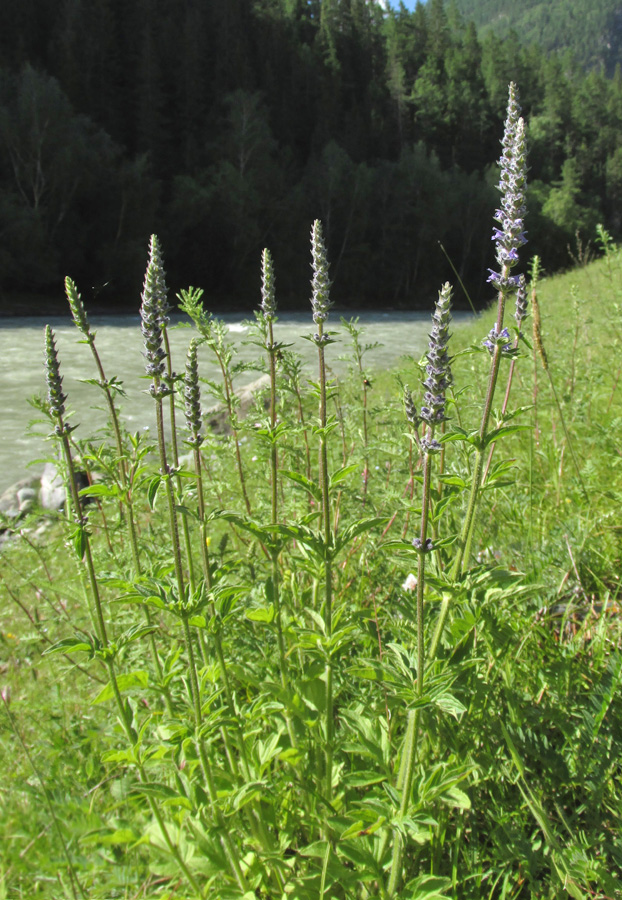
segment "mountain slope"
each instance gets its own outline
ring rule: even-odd
[[[580,64],[586,68],[604,68],[608,75],[612,75],[617,64],[622,62],[622,4],[617,0],[523,0],[520,4],[512,0],[454,0],[456,8],[468,19],[474,20],[482,34],[491,31],[500,36],[507,36],[513,29],[524,43],[539,43],[544,49],[560,51],[570,50]]]

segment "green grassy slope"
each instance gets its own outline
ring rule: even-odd
[[[524,408],[514,421],[532,426],[502,442],[494,461],[513,460],[504,483],[485,496],[475,541],[481,565],[470,584],[470,594],[455,608],[444,654],[472,654],[455,687],[467,709],[461,721],[445,720],[431,739],[427,754],[449,754],[474,768],[457,807],[438,804],[416,847],[421,870],[445,877],[446,895],[457,898],[563,898],[569,884],[578,896],[617,897],[614,873],[622,870],[620,760],[622,752],[620,577],[622,570],[622,380],[622,254],[611,249],[607,257],[540,283],[538,293],[550,380],[539,356],[525,346],[513,385],[509,409]],[[101,687],[102,670],[80,658],[89,675],[61,656],[43,657],[47,645],[71,633],[70,618],[90,630],[72,557],[59,526],[39,544],[29,535],[3,549],[0,585],[0,688],[10,691],[13,723],[29,748],[61,823],[71,858],[89,898],[188,897],[165,857],[155,852],[148,861],[144,839],[149,823],[124,762],[102,762],[102,756],[122,744],[120,728],[108,703],[91,704]],[[0,898],[72,897],[63,851],[38,778],[0,705],[0,813],[4,847],[0,862]],[[370,504],[383,514],[398,509],[398,524],[404,523],[407,446],[398,377],[415,389],[419,377],[412,359],[395,373],[376,373],[370,396]],[[342,587],[351,605],[363,611],[373,597],[384,640],[407,640],[403,616],[407,600],[397,587],[409,570],[373,548],[343,576]],[[460,395],[460,424],[468,429],[477,423],[489,357],[478,350],[494,319],[491,311],[453,330],[455,392]],[[357,394],[352,384],[342,386],[340,401],[349,427],[343,453],[357,438]],[[93,515],[97,554],[103,572],[114,575],[115,532],[108,538]],[[145,539],[154,555],[166,537],[156,517],[145,511]],[[464,475],[469,464],[456,444],[447,453],[447,474]],[[265,490],[265,464],[248,455],[249,475],[254,491]],[[342,514],[359,501],[344,488]],[[175,639],[169,622],[160,635],[168,645]],[[501,404],[507,370],[500,377],[496,406]],[[108,504],[109,528],[113,528],[117,504]],[[234,656],[241,651],[235,640],[225,649]],[[426,602],[426,617],[433,620],[434,606]],[[287,864],[295,867],[301,860],[290,854]],[[141,711],[153,696],[136,701]],[[128,615],[114,604],[115,617]],[[524,331],[531,344],[530,318]]]

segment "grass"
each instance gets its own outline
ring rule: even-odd
[[[326,424],[317,419],[317,390],[298,384],[290,348],[280,348],[275,418],[262,405],[227,438],[206,437],[201,449],[207,517],[205,534],[200,526],[193,464],[172,489],[188,530],[196,583],[182,610],[175,582],[166,486],[154,457],[124,437],[143,572],[135,571],[112,442],[79,449],[100,477],[89,517],[93,552],[124,708],[114,707],[111,670],[88,634],[98,633],[76,546],[82,539],[71,519],[61,517],[40,541],[23,521],[23,536],[4,546],[0,579],[0,683],[10,703],[0,711],[0,818],[3,834],[0,897],[181,898],[361,898],[385,896],[397,843],[407,848],[399,862],[400,898],[618,898],[622,863],[620,765],[622,746],[620,587],[622,537],[619,357],[622,343],[622,255],[609,244],[604,258],[537,285],[549,379],[529,333],[517,366],[506,424],[528,425],[499,439],[474,530],[471,556],[462,576],[450,584],[447,577],[475,456],[467,440],[444,442],[444,463],[432,469],[431,533],[438,546],[427,565],[424,605],[425,646],[429,648],[445,596],[449,618],[422,684],[418,687],[416,598],[405,582],[419,561],[409,543],[419,532],[421,474],[403,413],[402,384],[416,385],[421,378],[418,360],[401,360],[394,372],[368,373],[359,351],[373,336],[343,328],[326,358],[353,342],[351,378],[328,388]],[[492,310],[457,330],[452,340],[454,383],[447,434],[477,429],[491,358],[479,349],[494,320]],[[410,793],[405,803],[400,771],[410,751],[404,737],[412,710],[420,717]],[[324,498],[316,459],[323,438],[331,481],[324,545],[315,539]],[[342,536],[344,545],[331,561],[331,622],[326,619],[326,546]],[[208,333],[226,359],[226,370],[235,376],[235,356],[222,333]],[[147,627],[132,641],[129,629],[145,622],[145,610],[154,629],[155,657]],[[270,483],[278,447],[278,515]],[[200,574],[204,537],[209,541],[208,580]],[[162,816],[179,859],[167,846],[154,809]],[[509,362],[502,361],[495,425]],[[190,575],[182,540],[182,578]]]

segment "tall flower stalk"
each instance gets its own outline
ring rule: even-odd
[[[516,306],[514,316],[516,323],[516,331],[514,341],[511,349],[513,353],[516,353],[521,337],[521,332],[522,324],[527,315],[528,302],[527,297],[527,289],[525,277],[522,273],[519,277],[518,287],[516,293]],[[517,361],[515,355],[511,360],[501,412],[502,419],[507,412],[515,368]],[[497,442],[493,442],[490,447],[486,464],[482,478],[482,484],[485,483],[489,472],[496,443]]]
[[[197,488],[197,501],[201,540],[201,556],[204,581],[210,602],[210,613],[216,622],[216,610],[212,595],[213,586],[207,529],[207,521],[204,494],[202,462],[200,448],[203,442],[197,353],[199,341],[193,337],[188,348],[183,385],[185,418],[189,436],[186,441],[192,447]],[[226,702],[230,719],[233,724],[243,777],[248,782],[251,778],[250,767],[243,734],[237,719],[231,683],[224,653],[220,629],[216,627],[213,631],[213,641],[223,683]],[[266,850],[272,852],[274,848],[257,803],[253,802],[253,827]],[[229,740],[228,727],[223,723],[221,730],[227,755],[235,775],[239,777],[239,771]],[[273,874],[278,887],[283,889],[278,868],[273,866]]]
[[[329,645],[332,634],[332,556],[333,537],[331,519],[327,443],[327,386],[325,348],[330,341],[329,335],[325,333],[324,326],[331,304],[327,255],[320,220],[314,220],[311,233],[312,267],[312,293],[311,302],[313,319],[318,331],[311,337],[318,350],[319,380],[319,473],[322,501],[322,527],[325,548],[324,559],[324,624],[326,641]],[[332,796],[333,749],[334,737],[333,704],[333,667],[330,655],[327,660],[325,673],[326,707],[325,751],[326,781],[326,799],[330,804]]]
[[[236,397],[233,385],[232,361],[234,353],[232,345],[226,340],[226,327],[223,322],[213,318],[210,314],[205,312],[202,302],[203,289],[191,287],[181,291],[178,295],[180,309],[193,320],[207,346],[214,354],[221,372],[223,397],[233,439],[239,482],[247,514],[251,515],[252,509],[248,493],[240,448],[239,425],[236,413]]]
[[[131,552],[136,571],[140,574],[140,560],[137,537],[137,531],[128,476],[127,462],[124,450],[120,423],[114,400],[113,391],[121,386],[115,379],[107,380],[105,373],[95,342],[95,332],[91,330],[89,320],[80,295],[74,281],[69,277],[65,277],[65,284],[66,295],[75,325],[82,334],[91,351],[99,377],[99,385],[104,392],[114,436],[117,455],[117,463],[122,494],[122,500],[127,508]]]
[[[278,523],[278,475],[276,365],[276,360],[280,347],[274,340],[273,324],[276,317],[275,275],[271,255],[268,249],[264,249],[262,255],[262,300],[260,308],[265,328],[266,343],[265,348],[268,358],[270,385],[270,427],[269,431],[270,451],[271,524],[275,527]],[[287,666],[283,630],[280,586],[279,557],[278,545],[274,542],[270,547],[272,590],[278,641],[281,681],[284,688],[287,684]],[[288,720],[290,737],[294,740],[293,729]]]
[[[173,473],[168,463],[164,429],[163,401],[173,390],[170,378],[165,375],[167,354],[163,347],[162,318],[162,299],[165,294],[164,274],[157,239],[154,234],[151,239],[149,263],[147,267],[142,298],[141,315],[146,374],[152,378],[149,392],[156,402],[157,435],[160,460],[160,478],[164,483],[167,500],[177,594],[177,612],[181,621],[188,660],[190,692],[194,718],[196,747],[212,811],[221,831],[221,841],[233,875],[240,888],[246,890],[246,881],[239,862],[239,855],[230,838],[218,801],[216,786],[211,765],[202,735],[203,717],[199,683],[194,649],[188,620],[194,592],[189,597],[185,584],[172,479]]]
[[[414,428],[420,422],[424,424],[425,430],[419,442],[423,463],[422,507],[419,534],[412,542],[417,554],[416,617],[417,630],[417,669],[416,696],[419,700],[423,694],[425,659],[424,626],[424,602],[426,557],[434,548],[428,532],[433,457],[441,452],[442,445],[435,437],[435,431],[446,419],[446,392],[452,382],[448,348],[451,301],[451,285],[445,282],[439,294],[434,314],[427,358],[424,403],[418,415],[410,391],[405,392],[405,407],[408,420]],[[400,817],[406,817],[411,798],[413,777],[420,713],[418,709],[409,711],[407,729],[403,747],[398,784],[401,791]],[[389,897],[394,895],[400,881],[403,851],[403,837],[396,831],[393,856],[388,888]]]
[[[101,647],[101,657],[104,661],[124,732],[134,751],[138,745],[138,737],[133,726],[131,708],[124,703],[119,686],[114,661],[114,649],[109,642],[97,576],[92,555],[86,517],[83,512],[77,484],[76,474],[71,452],[69,437],[73,427],[68,424],[65,417],[65,404],[66,396],[63,391],[54,333],[48,324],[45,330],[45,363],[50,415],[55,422],[55,434],[60,442],[65,462],[67,483],[76,521],[76,534],[74,542],[77,554],[86,570],[96,617],[97,634]],[[147,794],[147,801],[170,853],[198,897],[204,896],[193,874],[184,861],[166,826],[160,809],[151,795]],[[140,754],[136,751],[134,756],[140,782],[146,783],[149,779],[140,758]]]
[[[176,491],[181,504],[183,491],[181,478],[179,474],[179,458],[176,423],[175,396],[175,387],[179,377],[173,370],[168,330],[170,306],[168,300],[168,293],[161,249],[157,235],[152,235],[150,243],[150,258],[158,274],[153,286],[153,296],[157,311],[161,331],[165,368],[161,375],[162,380],[168,389],[168,401],[171,439],[170,443],[171,467],[174,473]],[[182,516],[181,523],[185,558],[191,590],[196,590],[193,555],[191,547],[190,532],[187,517]]]
[[[122,498],[122,503],[127,507],[127,519],[130,545],[135,572],[139,576],[142,572],[142,568],[138,543],[138,531],[135,518],[131,484],[127,466],[127,460],[124,450],[121,428],[118,413],[114,402],[113,389],[119,385],[114,379],[110,381],[106,377],[102,362],[95,344],[95,332],[91,330],[89,320],[80,295],[72,278],[66,277],[65,282],[66,295],[71,310],[75,325],[83,335],[90,348],[99,376],[99,384],[105,395],[114,436],[117,455],[117,461]],[[152,660],[161,684],[163,683],[162,668],[153,633],[150,633],[149,638]],[[170,694],[166,689],[164,694],[169,712],[171,712]],[[145,606],[144,613],[147,624],[151,626],[151,614]]]
[[[496,258],[499,270],[491,270],[488,280],[498,291],[496,321],[488,336],[483,343],[491,357],[491,362],[485,401],[478,432],[477,451],[467,509],[452,570],[453,579],[458,579],[469,559],[478,503],[481,487],[489,424],[501,359],[512,350],[509,332],[504,326],[504,316],[507,299],[519,288],[520,276],[511,274],[519,260],[518,250],[527,242],[524,228],[526,176],[526,154],[524,121],[520,116],[517,87],[511,82],[509,89],[509,98],[502,147],[503,151],[499,161],[501,201],[494,217],[499,226],[493,229],[493,239],[496,245]]]

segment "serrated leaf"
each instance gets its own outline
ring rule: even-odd
[[[64,653],[71,652],[93,652],[93,648],[92,644],[84,640],[84,638],[72,637],[74,638],[66,638],[56,643],[44,651],[43,655],[49,655],[60,652]]]
[[[84,488],[79,491],[79,496],[84,497],[117,497],[119,492],[117,484],[93,484]]]
[[[176,799],[182,796],[179,792],[164,784],[156,782],[144,782],[136,785],[132,788],[131,793],[146,794],[144,795],[162,797],[166,799]]]
[[[429,875],[423,875],[408,883],[400,894],[401,900],[449,900],[446,893],[451,887],[451,879]]]
[[[323,859],[326,853],[326,850],[329,845],[327,841],[321,839],[320,841],[314,842],[303,848],[299,851],[301,855]]]
[[[496,441],[503,437],[514,433],[533,430],[531,424],[515,424],[513,425],[503,425],[487,434],[485,440],[484,444],[487,445],[494,441]]]
[[[88,835],[80,842],[87,845],[91,844],[107,846],[121,845],[130,843],[134,843],[137,839],[137,835],[132,830],[127,829],[119,829],[111,833],[103,835],[99,833]]]
[[[147,635],[158,630],[155,624],[146,625],[138,624],[129,628],[118,640],[118,644],[124,646],[134,642]]]
[[[266,624],[270,624],[274,621],[275,613],[274,607],[271,603],[268,607],[258,607],[246,611],[246,618],[252,621]]]
[[[445,792],[439,798],[444,804],[453,808],[463,809],[466,810],[471,809],[471,803],[470,799],[466,793],[456,786],[452,786]]]
[[[336,485],[342,482],[352,473],[359,469],[359,464],[351,464],[343,467],[334,472],[329,478],[330,488],[332,489]]]
[[[457,486],[463,489],[468,486],[466,481],[462,478],[456,475],[441,475],[438,480],[442,483],[446,485],[453,486]]]
[[[354,523],[343,530],[338,536],[335,542],[335,553],[337,553],[360,535],[374,528],[384,525],[389,521],[389,517],[372,517]]]
[[[139,670],[129,673],[123,673],[117,676],[116,680],[119,691],[123,692],[137,686],[143,688],[147,687],[149,678],[147,672],[143,670]],[[112,682],[109,681],[92,701],[93,706],[113,698],[115,694]]]
[[[321,490],[319,486],[302,474],[291,470],[281,470],[281,474],[290,480],[304,488],[318,503],[321,502]]]

